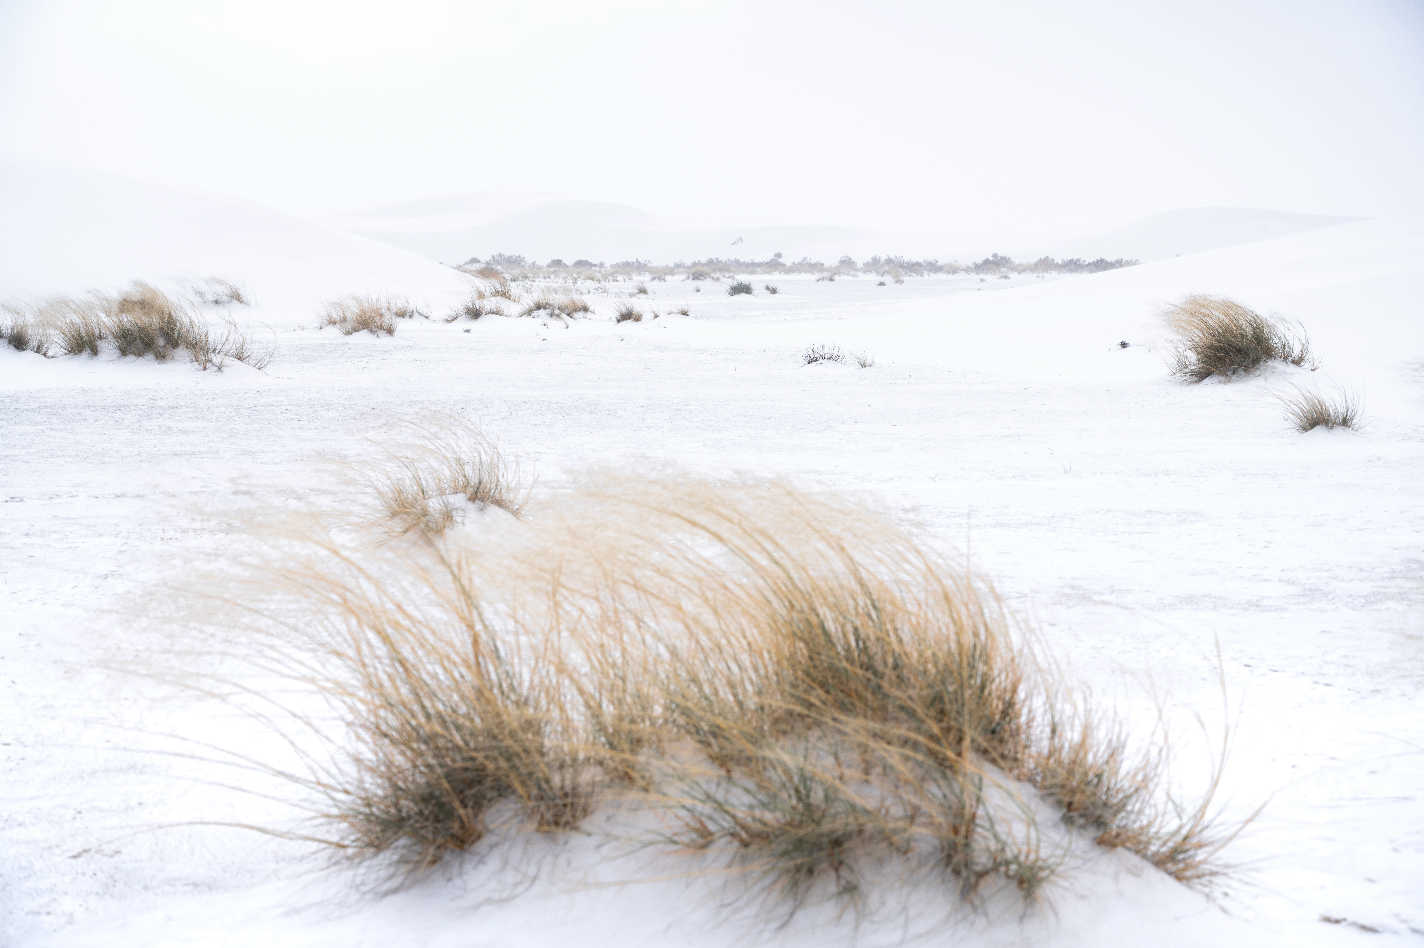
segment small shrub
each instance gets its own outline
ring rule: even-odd
[[[325,306],[320,326],[336,326],[345,336],[364,331],[377,335],[394,335],[398,320],[428,315],[404,298],[372,295],[355,295],[342,299],[328,302]]]
[[[743,295],[749,295],[753,294],[753,288],[750,283],[743,281],[737,281],[729,285],[728,292],[728,296]]]
[[[877,286],[883,287],[887,285],[885,281],[882,280],[877,282]]]
[[[686,279],[692,281],[704,281],[711,278],[710,272],[702,268],[694,267],[688,273]]]
[[[875,364],[875,356],[867,351],[860,351],[862,352],[851,353],[850,357],[858,367],[863,368],[873,367]]]
[[[1296,430],[1303,433],[1322,426],[1327,429],[1342,428],[1357,430],[1362,424],[1361,403],[1356,395],[1340,389],[1331,398],[1317,391],[1307,392],[1296,388],[1293,395],[1278,394],[1274,396],[1285,406],[1287,419]]]
[[[643,313],[635,306],[630,302],[622,302],[618,304],[615,316],[615,322],[620,323],[630,321],[637,322],[641,322],[643,318]]]
[[[635,295],[649,295],[649,290],[645,283],[640,282],[634,288]]]
[[[1229,299],[1202,295],[1191,295],[1165,309],[1164,319],[1177,338],[1170,362],[1172,375],[1195,384],[1215,375],[1227,381],[1238,374],[1253,371],[1266,362],[1274,360],[1314,369],[1319,366],[1312,354],[1308,336],[1303,328],[1277,318],[1263,316]]]
[[[771,295],[775,295],[779,293],[779,288],[777,285],[768,283],[764,287],[766,292]]]
[[[691,316],[689,306],[684,305],[670,311],[671,313],[684,316]]]
[[[846,355],[839,347],[832,345],[817,344],[808,347],[802,354],[803,364],[808,365],[825,362],[844,364],[846,360]]]

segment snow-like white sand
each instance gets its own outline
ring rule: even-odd
[[[409,254],[235,202],[169,194],[62,201],[35,186],[12,199],[75,240],[8,237],[0,295],[211,275],[244,281],[257,303],[230,313],[276,347],[271,368],[200,372],[186,363],[0,353],[0,821],[0,942],[16,945],[716,945],[747,944],[1184,945],[1334,944],[1424,934],[1424,499],[1424,218],[1359,222],[1092,276],[1001,281],[932,277],[879,288],[873,279],[776,279],[782,292],[729,298],[716,283],[652,283],[645,310],[688,305],[692,314],[614,325],[613,303],[630,285],[590,294],[596,316],[564,326],[528,318],[404,322],[393,339],[316,330],[319,299],[345,291],[399,292],[444,313],[465,286],[461,275]],[[686,867],[627,853],[598,834],[530,843],[493,840],[417,887],[380,898],[353,868],[329,865],[302,845],[187,820],[270,823],[286,818],[282,804],[208,784],[240,779],[213,765],[161,755],[176,734],[262,755],[276,750],[222,705],[113,671],[112,664],[185,645],[165,620],[177,587],[239,546],[268,504],[335,506],[345,499],[328,462],[366,455],[402,422],[437,413],[463,415],[537,465],[543,484],[558,487],[588,464],[670,460],[695,471],[782,475],[805,487],[874,491],[945,548],[968,552],[1080,680],[1141,710],[1162,694],[1171,707],[1201,712],[1210,735],[1228,718],[1237,737],[1224,785],[1236,816],[1270,803],[1230,854],[1243,868],[1207,900],[1120,852],[1073,861],[1026,914],[1007,900],[967,914],[925,880],[886,881],[860,918],[817,907],[786,921],[749,912],[722,876],[648,880]],[[1178,385],[1166,377],[1156,308],[1196,290],[1302,320],[1325,363],[1318,372],[1278,368],[1233,384]],[[1371,424],[1361,432],[1292,432],[1271,395],[1290,386],[1345,385],[1362,395]],[[814,342],[874,352],[875,366],[801,365],[800,352]],[[1178,777],[1189,791],[1201,778],[1189,728]],[[1220,643],[1230,711],[1223,712],[1214,654]]]

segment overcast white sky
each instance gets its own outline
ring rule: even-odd
[[[1237,206],[1376,217],[1424,207],[1424,4],[1416,0],[1193,0],[1189,2],[639,2],[383,2],[95,0],[0,0],[0,151],[228,192],[297,211],[329,211],[497,189],[626,203],[692,225],[823,223],[921,232],[942,227],[991,235],[1104,225],[1179,206]]]

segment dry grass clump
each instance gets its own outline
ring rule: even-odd
[[[394,335],[398,320],[428,316],[424,311],[414,306],[406,298],[370,294],[351,296],[325,303],[320,326],[337,326],[343,335],[350,335],[363,331],[378,335]]]
[[[50,329],[22,308],[6,305],[0,305],[4,319],[0,324],[0,341],[21,352],[29,351],[44,356],[48,355],[52,342]]]
[[[228,305],[233,304],[252,305],[241,284],[215,277],[211,277],[202,281],[190,284],[191,293],[202,303],[209,305]]]
[[[649,295],[649,290],[645,283],[639,283],[635,285],[634,292],[635,295]]]
[[[508,316],[501,303],[488,297],[482,291],[477,289],[461,303],[445,318],[445,322],[453,322],[462,318],[473,320],[489,315]]]
[[[637,322],[641,322],[643,318],[643,312],[630,302],[620,302],[617,306],[615,313],[615,323],[621,323],[629,321]]]
[[[85,297],[56,296],[29,307],[6,307],[10,317],[5,339],[14,347],[19,340],[29,349],[44,355],[55,345],[67,355],[86,353],[98,356],[102,343],[110,343],[122,356],[151,357],[163,362],[177,352],[186,352],[200,368],[221,367],[228,358],[260,369],[270,363],[271,352],[256,350],[248,337],[229,322],[221,330],[197,315],[190,300],[170,295],[145,282],[136,281],[119,294],[92,292]]]
[[[1279,394],[1275,396],[1285,407],[1286,418],[1297,431],[1304,433],[1319,427],[1330,429],[1338,428],[1357,429],[1362,425],[1362,407],[1358,396],[1345,390],[1337,390],[1332,397],[1316,391],[1303,391],[1296,386],[1294,395]]]
[[[416,442],[389,452],[389,463],[372,477],[376,495],[389,531],[398,535],[415,531],[425,535],[437,535],[462,520],[465,502],[498,508],[518,518],[523,512],[533,485],[523,475],[518,459],[505,457],[496,444],[465,423],[451,422],[436,428],[415,427]]]
[[[1052,875],[1060,857],[1044,850],[1024,782],[1059,801],[1068,820],[1095,827],[1103,845],[1129,847],[1183,880],[1208,872],[1221,844],[1202,805],[1173,817],[1159,790],[1163,743],[1134,755],[1119,724],[1079,703],[1065,703],[1029,652],[993,591],[858,503],[812,498],[779,484],[710,482],[667,476],[591,484],[509,540],[438,541],[367,563],[329,542],[287,578],[310,605],[310,619],[285,625],[272,637],[279,664],[330,700],[345,731],[311,725],[333,756],[307,758],[312,772],[292,778],[320,794],[334,844],[359,853],[392,853],[403,867],[424,868],[480,839],[495,818],[549,831],[573,828],[604,801],[621,798],[659,816],[655,838],[686,852],[725,859],[796,902],[822,884],[843,895],[861,886],[861,866],[893,860],[940,871],[969,898],[993,879],[1031,898]],[[397,464],[381,501],[395,521],[430,527],[421,502],[447,489],[448,457],[470,458],[432,440],[425,451]]]
[[[816,344],[807,347],[802,354],[803,365],[810,365],[824,362],[842,364],[846,363],[846,355],[838,346],[826,344]]]
[[[1200,382],[1214,375],[1229,380],[1236,375],[1254,370],[1267,361],[1276,360],[1313,369],[1319,367],[1311,352],[1308,336],[1302,327],[1274,317],[1265,317],[1229,299],[1204,295],[1188,295],[1181,303],[1169,305],[1164,312],[1164,320],[1177,337],[1171,365],[1172,374],[1185,381]]]
[[[691,315],[689,307],[684,305],[669,311],[670,313],[685,316],[689,316]]]
[[[728,286],[728,296],[743,295],[751,295],[754,291],[752,286],[749,282],[741,281],[736,281]]]
[[[550,294],[546,292],[526,302],[519,313],[520,317],[525,317],[543,314],[559,318],[574,318],[578,315],[591,312],[591,308],[587,301],[580,296]]]

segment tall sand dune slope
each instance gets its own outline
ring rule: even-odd
[[[249,201],[65,169],[6,162],[0,166],[0,299],[117,287],[137,278],[168,286],[182,280],[218,277],[241,283],[255,301],[273,310],[303,309],[318,300],[349,293],[394,293],[433,303],[464,293],[468,282],[457,272],[405,251],[292,216]]]
[[[1359,221],[1353,217],[1305,214],[1249,208],[1209,207],[1175,209],[1157,213],[1119,228],[1071,241],[1064,252],[1067,256],[1122,256],[1148,261],[1169,258],[1282,237],[1306,231]]]

